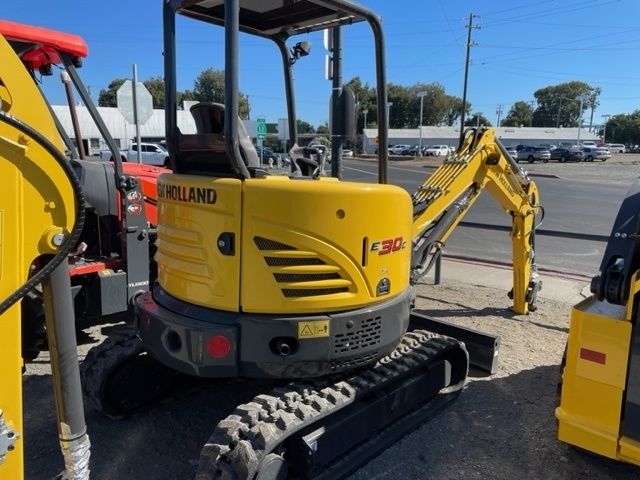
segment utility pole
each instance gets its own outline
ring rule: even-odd
[[[578,148],[580,145],[580,137],[582,122],[583,106],[584,102],[589,99],[585,95],[581,95],[579,98],[580,105],[579,110],[578,126],[577,137],[577,142]]]
[[[496,108],[497,108],[496,110],[497,118],[496,127],[500,128],[500,122],[503,109],[503,104],[499,104]]]
[[[473,18],[479,18],[479,16],[471,13],[469,15],[469,22],[466,27],[468,30],[467,42],[466,51],[465,70],[464,77],[463,94],[461,112],[460,134],[460,138],[459,143],[462,144],[464,132],[465,113],[466,107],[467,88],[468,80],[468,74],[470,59],[470,49],[474,45],[471,40],[471,34],[472,28],[479,28],[478,26],[474,27],[473,24]]]
[[[557,119],[557,123],[556,128],[559,128],[560,126],[560,119],[561,109],[563,97],[560,97],[560,100],[558,108]]]
[[[363,132],[363,142],[362,146],[363,154],[368,153],[365,151],[364,142],[364,129],[368,128],[367,127],[367,119],[368,109],[364,109],[363,112],[364,117]]]
[[[610,114],[605,114],[601,116],[604,118],[603,135],[603,143],[607,144],[606,139],[606,129],[608,121],[611,116]]]
[[[333,68],[332,87],[332,105],[331,140],[332,144],[331,149],[332,160],[331,167],[331,176],[337,178],[342,178],[342,135],[337,135],[337,126],[342,120],[338,115],[340,103],[340,97],[342,90],[342,38],[341,27],[332,27],[331,34],[333,38],[332,63]]]
[[[423,111],[423,103],[424,97],[429,93],[425,91],[422,91],[417,93],[417,95],[420,99],[420,107],[419,130],[419,147],[418,154],[421,158],[423,156],[422,151],[422,133]]]

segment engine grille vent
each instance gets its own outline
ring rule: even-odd
[[[334,288],[314,289],[282,289],[284,296],[289,298],[292,297],[302,297],[315,296],[328,295],[345,292],[348,292],[348,287],[338,287]]]
[[[265,257],[265,260],[268,266],[303,266],[324,265],[327,263],[318,258],[307,258],[285,257]]]
[[[343,353],[356,351],[365,348],[374,346],[380,343],[381,339],[382,320],[380,316],[366,319],[361,322],[360,326],[357,330],[336,334],[334,340],[334,353]]]
[[[257,236],[254,237],[254,241],[259,250],[298,250],[294,247],[290,246],[283,243]]]
[[[305,282],[326,280],[339,279],[341,278],[340,274],[336,273],[318,273],[316,274],[312,273],[308,274],[302,273],[298,274],[292,273],[293,274],[283,273],[274,273],[274,277],[277,282]]]
[[[312,249],[306,250],[291,246],[278,241],[254,235],[253,239],[255,244],[260,251],[264,252],[263,257],[284,297],[289,298],[303,298],[324,296],[348,292],[353,288],[352,282],[347,274],[336,264],[332,261],[321,258],[320,254]]]

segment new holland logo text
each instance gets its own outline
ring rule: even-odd
[[[157,188],[158,198],[183,202],[207,204],[215,204],[217,196],[215,189],[202,187],[193,187],[170,185],[158,183]]]
[[[383,255],[398,251],[404,249],[406,245],[406,243],[402,237],[397,237],[395,238],[387,239],[380,241],[376,241],[372,242],[371,247],[371,251],[377,251],[379,255]]]

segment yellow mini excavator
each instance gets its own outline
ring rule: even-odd
[[[640,331],[638,324],[640,291],[640,183],[635,183],[628,193],[619,210],[600,267],[600,273],[592,279],[591,288],[593,296],[576,305],[572,311],[565,366],[563,370],[561,404],[556,410],[556,416],[559,421],[559,439],[568,443],[614,459],[640,465]]]
[[[22,373],[20,300],[40,283],[42,288],[58,421],[59,437],[66,468],[67,478],[88,479],[89,441],[86,431],[76,347],[75,324],[67,257],[78,241],[84,223],[84,196],[74,171],[65,157],[60,134],[45,102],[29,73],[5,38],[0,34],[0,166],[2,190],[0,197],[0,478],[14,480],[23,479]],[[86,44],[76,37],[67,36],[68,46],[80,55],[86,51]]]
[[[295,380],[287,386],[257,397],[220,423],[202,451],[197,478],[282,478],[286,476],[339,478],[450,402],[465,383],[468,367],[467,351],[459,341],[423,328],[412,310],[415,286],[464,214],[486,188],[513,220],[513,310],[524,315],[533,307],[539,286],[534,261],[534,229],[540,207],[536,186],[500,145],[491,129],[471,129],[465,135],[458,150],[411,196],[399,187],[386,184],[388,130],[384,40],[380,18],[363,6],[344,0],[265,1],[235,0],[165,0],[163,4],[166,120],[166,139],[175,173],[158,177],[157,281],[152,290],[137,297],[135,332],[129,337],[94,348],[118,350],[107,355],[88,355],[83,368],[90,387],[86,392],[93,404],[113,412],[131,413],[141,403],[126,396],[133,377],[126,374],[128,362],[135,362],[131,352],[147,351],[160,363],[184,374],[202,377],[254,377]],[[294,35],[330,28],[335,30],[357,22],[368,22],[373,32],[376,60],[379,184],[354,183],[323,175],[326,152],[298,146],[292,71],[297,59],[310,52],[308,43],[286,44]],[[283,62],[293,169],[290,176],[270,175],[262,168],[238,114],[239,32],[273,40]],[[199,103],[190,108],[198,133],[181,133],[177,126],[176,16],[224,27],[225,104]],[[332,105],[332,138],[353,135],[354,95],[348,88],[335,89]],[[334,156],[331,169],[339,175],[339,156]],[[119,350],[126,361],[115,365]]]

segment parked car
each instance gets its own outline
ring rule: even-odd
[[[582,150],[560,147],[551,151],[550,160],[557,160],[562,163],[569,161],[573,161],[580,162],[584,160],[585,156]]]
[[[399,145],[394,145],[388,149],[389,153],[389,154],[396,155],[402,155],[407,154],[409,153],[404,153],[402,152],[407,152],[411,149],[411,145],[401,144],[397,144]]]
[[[517,163],[522,160],[526,160],[530,163],[534,163],[535,160],[541,160],[544,164],[548,162],[551,156],[550,152],[547,148],[539,147],[526,146],[519,150],[516,159]]]
[[[349,149],[343,149],[342,154],[343,158],[348,157],[353,157],[354,155],[354,154],[353,150]]]
[[[586,161],[593,161],[596,159],[600,160],[604,162],[611,157],[611,155],[608,149],[603,147],[594,147],[588,146],[590,147],[583,147],[582,150],[584,154]]]
[[[425,154],[429,156],[445,156],[449,154],[449,149],[448,145],[433,145],[431,146],[430,146],[426,149]]]
[[[505,147],[506,150],[509,155],[514,159],[518,158],[517,157],[518,152],[516,149],[516,147],[510,146],[509,147]]]
[[[415,145],[411,147],[409,154],[413,156],[418,156],[419,154],[419,145]],[[428,145],[422,145],[422,150],[421,148],[422,154],[422,155],[426,155],[426,151],[428,147]]]
[[[141,161],[145,164],[159,166],[170,167],[170,162],[169,155],[166,149],[157,144],[151,143],[141,143]],[[122,161],[136,162],[138,157],[137,158],[138,147],[137,143],[132,143],[129,148],[119,150]],[[103,161],[112,161],[112,154],[110,150],[106,149],[99,152],[100,159]]]
[[[608,148],[611,154],[612,153],[626,153],[626,149],[625,145],[621,144],[610,144],[612,143],[603,145],[603,147]]]

